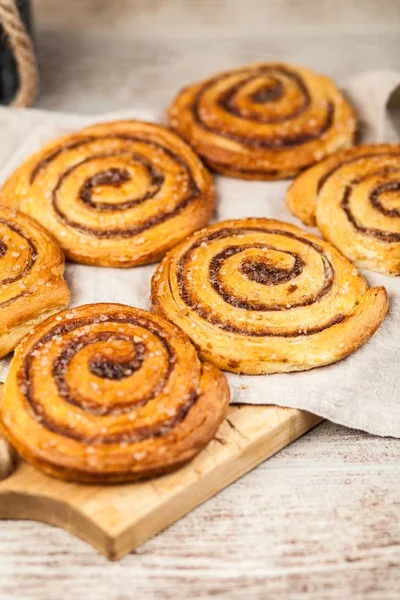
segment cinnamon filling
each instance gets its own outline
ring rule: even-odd
[[[267,329],[262,327],[253,332],[244,325],[239,326],[235,323],[226,322],[214,313],[211,306],[205,306],[192,290],[192,285],[187,276],[189,261],[194,250],[199,247],[217,239],[222,239],[226,237],[243,236],[248,233],[259,232],[265,234],[281,235],[295,239],[311,247],[320,254],[324,270],[324,279],[319,291],[298,303],[290,303],[290,309],[286,302],[279,305],[267,305],[227,292],[220,277],[220,272],[226,259],[249,248],[257,248],[277,250],[265,244],[241,244],[237,246],[229,246],[211,259],[209,269],[209,282],[225,302],[236,307],[252,311],[283,311],[298,307],[307,306],[319,301],[332,288],[334,281],[334,269],[328,258],[321,247],[317,244],[293,233],[280,230],[268,230],[258,227],[249,228],[226,228],[211,233],[197,240],[183,255],[177,264],[176,275],[180,296],[187,306],[203,319],[226,331],[254,337],[297,337],[303,335],[311,335],[322,331],[343,320],[346,316],[340,315],[320,327],[304,328],[300,331],[281,331],[277,333],[272,333]],[[279,285],[297,277],[302,271],[305,265],[303,260],[294,253],[289,253],[294,259],[294,264],[291,270],[274,269],[271,265],[263,265],[262,270],[256,275],[254,269],[256,265],[252,262],[248,263],[244,262],[244,269],[250,272],[250,277],[265,285]]]
[[[14,224],[7,221],[7,220],[0,218],[0,223],[1,223],[16,233],[25,240],[29,248],[29,255],[24,268],[14,276],[6,278],[0,281],[0,286],[12,284],[24,278],[32,269],[38,257],[38,252],[36,246],[29,237],[25,234],[21,228]],[[2,303],[0,303],[0,308],[4,308],[10,305],[19,298],[28,296],[29,292],[22,292]],[[2,240],[0,243],[0,258],[4,257],[9,248]]]
[[[92,398],[82,398],[78,391],[69,389],[67,378],[67,369],[72,359],[82,348],[96,342],[120,339],[131,342],[135,354],[127,361],[117,362],[98,353],[89,362],[89,370],[98,377],[108,379],[119,380],[129,376],[140,369],[146,354],[145,344],[135,342],[130,335],[105,331],[84,335],[67,344],[54,363],[52,372],[60,396],[68,403],[77,407],[86,412],[100,416],[127,413],[157,398],[168,382],[176,361],[175,352],[156,324],[137,317],[114,313],[94,317],[73,319],[56,325],[37,342],[26,356],[17,377],[19,387],[42,426],[51,431],[69,438],[87,443],[110,444],[123,442],[129,444],[139,441],[168,435],[173,429],[183,421],[200,396],[199,392],[193,389],[188,391],[180,405],[170,417],[153,425],[136,427],[133,419],[129,429],[112,434],[97,435],[89,439],[82,436],[67,423],[60,425],[45,414],[42,405],[36,402],[36,392],[30,377],[30,370],[37,351],[55,336],[62,336],[78,328],[106,322],[136,325],[147,330],[157,337],[165,348],[168,359],[166,371],[150,394],[131,406],[124,404],[105,407],[95,403]]]
[[[250,120],[255,123],[279,123],[291,120],[304,113],[311,104],[311,100],[309,92],[301,77],[297,74],[282,67],[262,67],[257,69],[243,81],[236,84],[229,90],[223,94],[219,100],[219,104],[228,114],[232,114],[247,121]],[[300,107],[287,115],[272,117],[262,116],[254,112],[243,114],[233,103],[233,99],[243,86],[252,80],[264,76],[271,77],[279,73],[295,82],[304,99]],[[225,78],[225,73],[206,82],[196,95],[192,104],[191,108],[195,122],[204,129],[220,136],[240,143],[250,148],[261,149],[283,149],[295,147],[320,138],[332,127],[335,109],[333,104],[329,100],[326,104],[325,114],[322,122],[316,131],[302,131],[296,134],[281,135],[270,138],[261,137],[253,135],[246,136],[219,128],[214,128],[205,122],[201,115],[201,106],[205,93],[216,84]],[[281,98],[283,92],[276,86],[274,91],[270,92],[277,99]],[[266,90],[271,88],[264,87],[264,95]],[[272,96],[267,101],[272,102]],[[244,75],[248,71],[243,71]]]
[[[163,152],[176,162],[182,170],[187,181],[187,191],[174,207],[161,210],[155,215],[126,229],[120,228],[99,229],[71,219],[66,215],[59,203],[58,192],[65,179],[79,166],[96,158],[118,156],[126,154],[128,150],[105,154],[100,154],[89,157],[67,169],[60,177],[53,191],[53,203],[54,209],[60,219],[66,224],[86,234],[92,235],[98,239],[125,238],[133,237],[176,216],[193,202],[197,200],[201,193],[189,166],[180,155],[159,143],[144,137],[119,134],[114,135],[90,136],[73,141],[58,148],[37,164],[31,173],[30,180],[31,185],[42,171],[53,161],[65,151],[77,149],[93,141],[120,140],[130,143],[148,144],[154,148],[156,153]],[[155,196],[160,190],[164,182],[164,176],[161,171],[143,156],[135,154],[131,157],[146,167],[150,175],[151,182],[148,190],[142,197],[129,200],[119,204],[107,203],[94,203],[92,197],[92,191],[95,186],[106,185],[117,187],[128,181],[129,172],[115,168],[102,171],[88,179],[82,186],[79,193],[79,199],[97,211],[113,211],[124,210],[134,207]]]

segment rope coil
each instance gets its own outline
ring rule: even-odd
[[[38,90],[38,69],[33,44],[16,5],[16,0],[0,0],[0,22],[9,41],[17,66],[19,77],[19,88],[15,97],[11,104],[14,107],[26,107],[32,105],[36,97]]]

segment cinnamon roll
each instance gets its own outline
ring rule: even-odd
[[[6,182],[2,191],[3,204],[14,206],[38,221],[57,238],[69,259],[80,263],[105,266],[128,267],[155,262],[179,241],[208,222],[212,214],[215,195],[211,176],[188,145],[166,128],[153,124],[135,121],[122,121],[95,125],[50,143],[23,164]]]
[[[323,236],[333,244],[344,254],[361,266],[380,272],[393,275],[400,275],[400,145],[377,144],[373,145],[362,145],[329,158],[306,171],[297,178],[288,191],[287,203],[291,211],[305,223],[318,226]]]
[[[280,63],[258,63],[218,74],[204,81],[186,87],[177,96],[169,109],[168,118],[170,126],[189,142],[210,167],[223,174],[245,179],[281,179],[290,177],[326,156],[352,145],[356,128],[356,120],[353,110],[331,79],[317,74],[306,68]]]
[[[359,275],[355,267],[332,246],[292,225],[275,220],[251,218],[225,221],[201,230],[169,252],[156,271],[152,280],[152,300],[155,311],[173,322],[189,335],[203,357],[223,369],[239,373],[260,374],[306,370],[338,361],[351,353],[372,336],[381,323],[388,309],[388,296],[383,286],[369,289],[363,277]]]
[[[211,364],[202,364],[187,336],[170,323],[148,312],[118,304],[93,304],[65,311],[39,325],[16,349],[5,385],[4,399],[0,407],[0,418],[7,438],[25,459],[48,474],[67,480],[103,483],[131,481],[168,472],[189,461],[212,439],[225,414],[229,400],[229,389],[224,375]]]
[[[64,255],[56,240],[30,218],[14,210],[0,206],[0,357],[6,356],[12,350],[33,326],[39,323],[49,316],[65,307],[68,303],[70,295],[67,284],[63,277],[64,269]]]

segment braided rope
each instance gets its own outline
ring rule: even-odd
[[[15,97],[11,105],[14,107],[23,107],[30,106],[33,102],[36,96],[38,89],[38,70],[32,41],[21,18],[20,14],[17,8],[15,0],[0,0],[0,21],[7,36],[15,58],[19,75],[19,88]]]

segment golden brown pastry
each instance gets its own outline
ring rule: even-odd
[[[199,350],[201,356],[223,369],[239,373],[262,374],[305,370],[335,362],[348,355],[370,338],[382,321],[388,309],[388,296],[383,286],[369,289],[363,277],[359,275],[355,267],[332,246],[292,225],[274,220],[250,218],[222,222],[202,230],[169,252],[156,271],[152,280],[152,301],[156,312],[172,321],[188,334]]]
[[[211,176],[188,145],[166,128],[153,124],[136,121],[122,121],[95,125],[79,132],[53,141],[25,162],[6,182],[2,191],[3,203],[16,207],[38,221],[58,239],[68,258],[79,263],[107,266],[128,267],[156,262],[165,252],[198,228],[207,224],[212,214],[215,195]]]
[[[282,63],[259,63],[218,74],[202,82],[184,88],[174,100],[169,110],[168,118],[170,126],[188,141],[209,166],[220,173],[245,179],[281,179],[289,177],[326,156],[352,145],[356,127],[356,119],[353,111],[331,79],[317,74],[308,69]]]
[[[31,219],[17,211],[0,206],[0,357],[6,356],[14,348],[32,327],[66,306],[70,296],[69,289],[63,277],[64,269],[64,255],[56,240]]]
[[[21,455],[39,469],[65,480],[105,483],[130,481],[167,472],[190,460],[212,439],[225,414],[229,400],[229,389],[224,375],[210,364],[202,364],[187,336],[170,323],[148,312],[119,304],[93,304],[65,311],[43,323],[17,347],[5,385],[4,399],[0,408],[0,417],[7,437]]]
[[[340,251],[358,264],[376,271],[394,275],[400,275],[400,145],[377,144],[373,145],[362,145],[330,157],[301,174],[288,190],[287,203],[291,211],[305,223],[311,225],[317,224],[324,237],[336,246]]]

